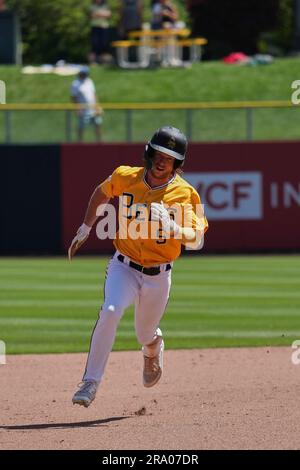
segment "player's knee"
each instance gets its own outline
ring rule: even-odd
[[[124,310],[123,307],[113,304],[104,304],[100,312],[100,319],[101,321],[110,322],[119,322],[119,321],[122,316]]]

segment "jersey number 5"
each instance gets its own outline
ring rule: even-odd
[[[159,240],[156,241],[157,244],[164,244],[166,243],[166,239],[163,235],[163,231],[162,228],[159,228],[157,232],[157,233]]]

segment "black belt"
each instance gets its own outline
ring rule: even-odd
[[[131,261],[129,262],[129,266],[135,269],[144,274],[152,276],[157,275],[161,272],[161,271],[160,267],[144,267]],[[117,258],[120,262],[124,262],[125,257],[123,255],[119,254],[117,257]],[[171,264],[167,264],[166,267],[165,271],[167,271],[171,269],[172,268]]]

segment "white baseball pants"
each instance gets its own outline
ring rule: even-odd
[[[92,380],[99,384],[102,378],[106,364],[114,342],[118,324],[126,308],[135,303],[135,329],[137,338],[142,347],[143,353],[148,356],[156,355],[160,351],[153,351],[151,344],[160,333],[158,327],[165,310],[168,301],[171,284],[171,270],[165,271],[165,265],[162,265],[162,270],[158,275],[152,276],[146,275],[128,266],[129,260],[126,256],[124,264],[116,258],[121,253],[117,251],[109,263],[106,278],[104,303],[101,308],[98,320],[92,334],[90,349],[85,372],[83,377],[83,381]],[[159,342],[156,347],[160,347]]]

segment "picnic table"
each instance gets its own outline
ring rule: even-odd
[[[208,43],[205,38],[189,38],[191,31],[185,28],[179,29],[150,30],[130,31],[128,40],[116,41],[112,42],[112,46],[116,48],[116,57],[118,65],[122,68],[130,69],[135,68],[145,68],[149,67],[153,58],[163,67],[181,67],[201,60],[202,50],[202,46]],[[188,48],[188,58],[184,59],[184,48]],[[134,55],[134,60],[131,59]]]

